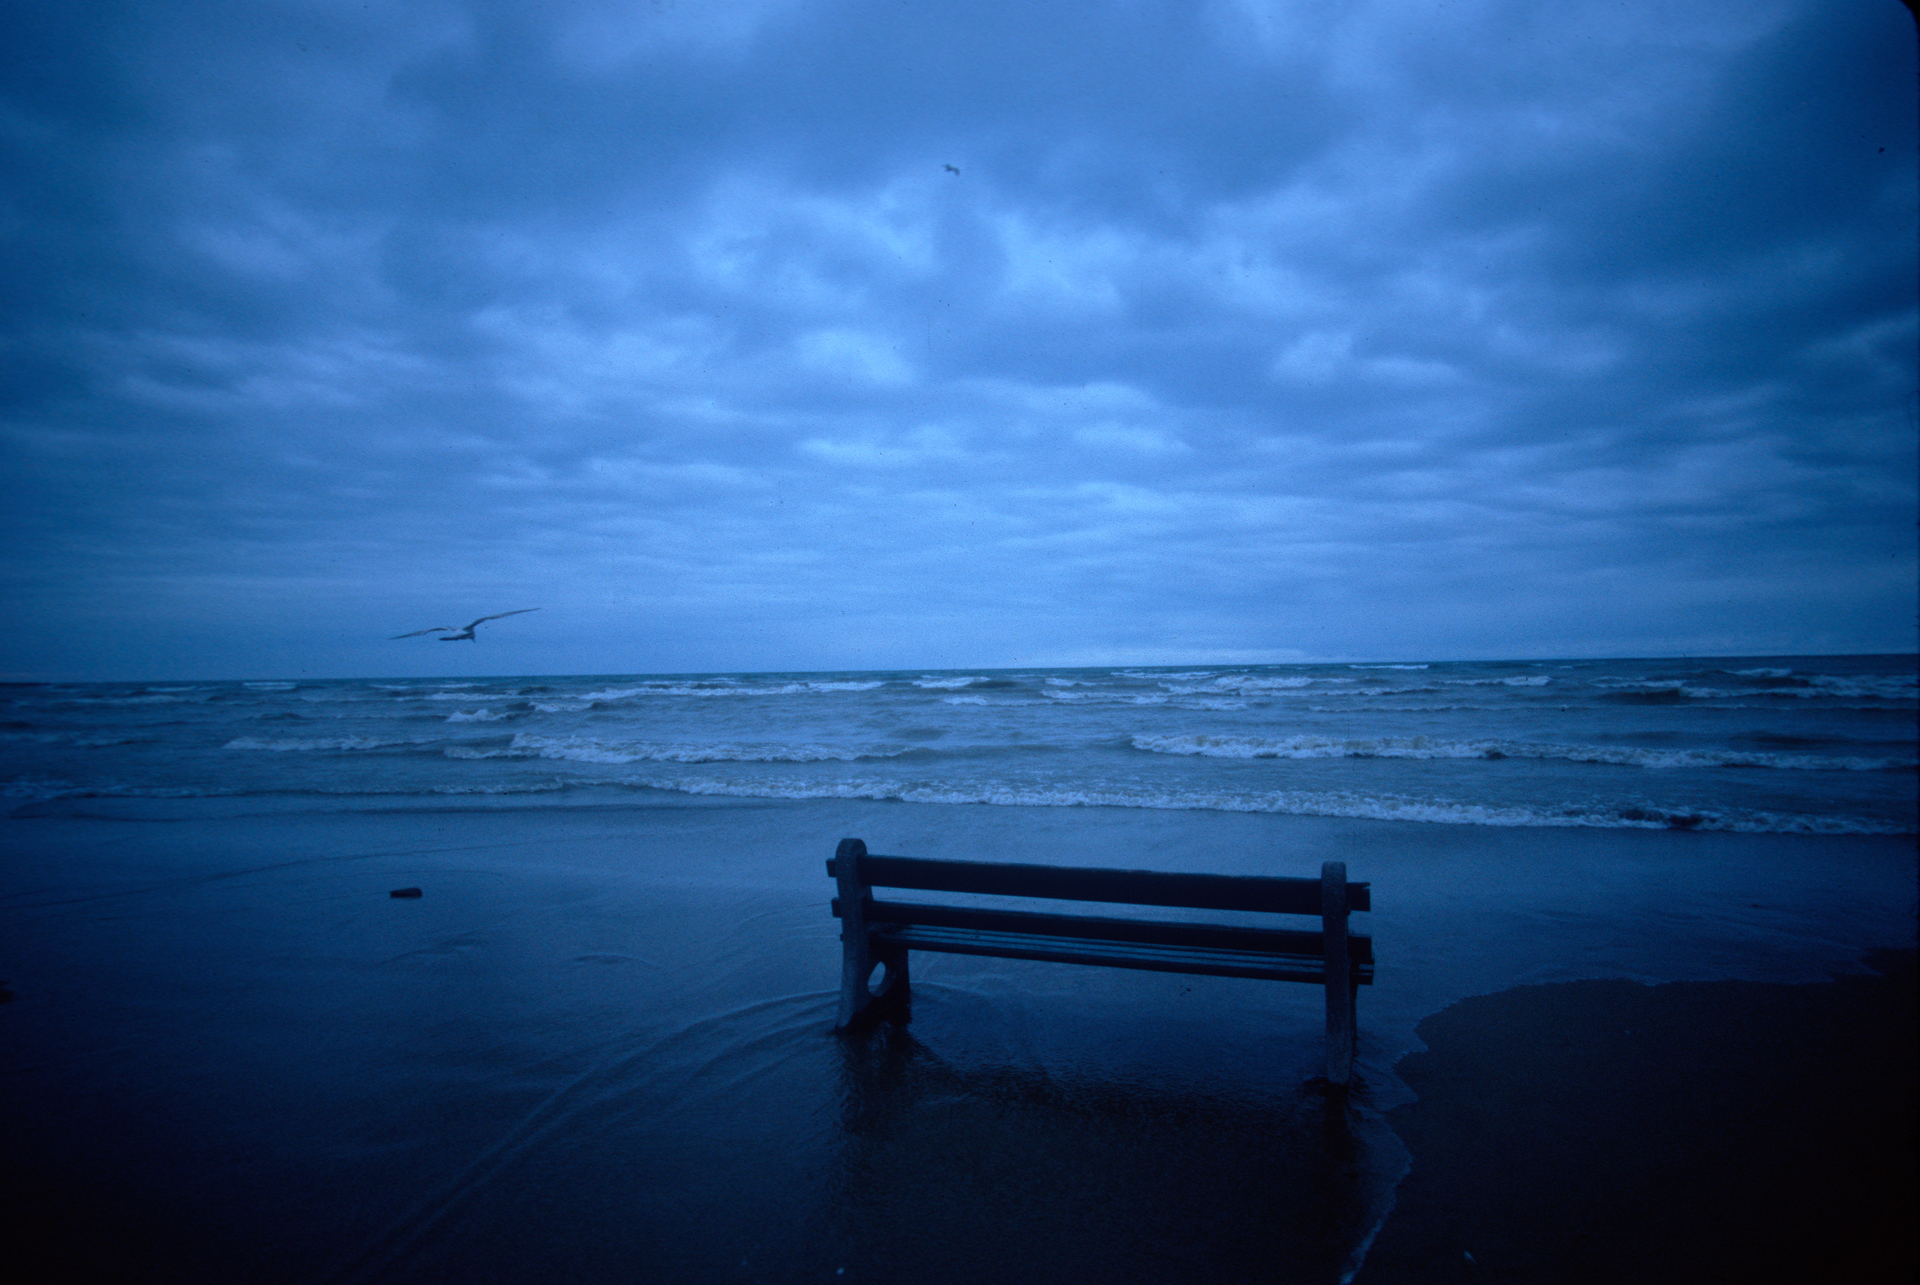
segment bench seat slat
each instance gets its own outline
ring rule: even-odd
[[[872,929],[874,940],[917,950],[1269,980],[1324,982],[1324,961],[1318,957],[1196,947],[1185,947],[915,925]],[[1361,984],[1372,984],[1372,964],[1355,964],[1355,978]]]
[[[1322,883],[1316,879],[1263,876],[1247,876],[974,862],[868,854],[859,858],[859,875],[868,886],[1188,908],[1319,915]],[[1370,910],[1370,884],[1350,881],[1347,886],[1347,908],[1354,912]]]
[[[1325,952],[1322,932],[1171,921],[1139,920],[874,900],[866,904],[865,921],[873,926],[904,925],[973,929],[1055,937],[1073,937],[1106,941],[1321,957]],[[1372,963],[1372,940],[1367,935],[1349,935],[1349,956],[1357,963]],[[842,916],[840,901],[833,900],[833,914]]]

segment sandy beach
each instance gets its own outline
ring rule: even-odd
[[[1914,953],[1888,951],[1871,958],[1877,972],[1795,987],[1732,981],[1651,986],[1608,980],[1525,987],[1463,1001],[1419,1025],[1430,1050],[1408,1056],[1395,1069],[1420,1097],[1389,1118],[1413,1153],[1412,1169],[1358,1279],[1361,1285],[1449,1281],[1692,1282],[1704,1280],[1906,1282],[1920,1269],[1920,1184],[1916,1180],[1916,982]]]
[[[1889,1059],[1912,995],[1865,969],[1868,950],[1913,945],[1912,847],[1900,838],[1523,830],[1130,809],[1012,809],[681,798],[623,807],[64,799],[23,807],[0,827],[9,878],[0,916],[7,1115],[0,1132],[13,1243],[43,1247],[68,1279],[343,1281],[1339,1280],[1374,1246],[1361,1280],[1431,1280],[1457,1249],[1513,1279],[1605,1279],[1580,1264],[1692,1264],[1752,1220],[1739,1211],[1690,1240],[1644,1216],[1659,1194],[1761,1173],[1751,1151],[1782,1145],[1749,1127],[1844,1084],[1793,1136],[1794,1172],[1888,1173],[1911,1186],[1911,1114],[1895,1110],[1913,1071]],[[917,963],[913,1023],[852,1044],[831,1034],[838,951],[823,862],[847,834],[884,851],[1227,871],[1311,872],[1332,856],[1374,883],[1380,983],[1361,996],[1363,1087],[1343,1112],[1313,1090],[1321,1002],[1313,988],[948,957]],[[1638,1131],[1664,1139],[1657,1182],[1622,1185],[1576,1141]],[[1853,1223],[1888,1264],[1911,1254],[1911,1231],[1859,1196]],[[1606,1239],[1612,1259],[1569,1259],[1580,1231]],[[1686,1039],[1618,1037],[1624,1018]],[[1532,1141],[1526,1151],[1472,1113],[1491,1113]]]

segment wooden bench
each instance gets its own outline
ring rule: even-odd
[[[843,967],[838,1027],[849,1028],[905,1005],[910,997],[908,953],[919,950],[1318,984],[1326,991],[1326,1079],[1337,1086],[1349,1084],[1354,1051],[1357,987],[1373,981],[1372,939],[1348,932],[1348,914],[1370,909],[1370,884],[1347,882],[1344,862],[1326,862],[1319,879],[1174,873],[927,859],[869,854],[863,840],[846,839],[827,866],[838,885],[831,912],[842,921]],[[1321,923],[1313,930],[1062,914],[972,906],[874,900],[875,887],[1027,898],[1316,916]],[[872,974],[885,968],[878,988]]]

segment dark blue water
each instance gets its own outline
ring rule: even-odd
[[[845,798],[1026,807],[1097,806],[1275,813],[1500,826],[1669,827],[1761,833],[1915,833],[1917,672],[1914,657],[1792,657],[1788,658],[1266,666],[1196,670],[1090,669],[936,673],[765,674],[141,685],[31,685],[0,689],[0,781],[12,797],[378,794],[416,797],[539,794],[595,799],[632,791],[771,798]]]

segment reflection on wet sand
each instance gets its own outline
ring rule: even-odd
[[[957,1066],[918,1040],[901,1024],[884,1022],[863,1035],[844,1037],[843,1140],[834,1230],[849,1279],[954,1282],[1045,1280],[1334,1282],[1344,1278],[1381,1216],[1406,1154],[1362,1101],[1344,1103],[1310,1083],[1255,1099],[1149,1082],[1077,1080],[1070,1075],[1002,1066]]]

